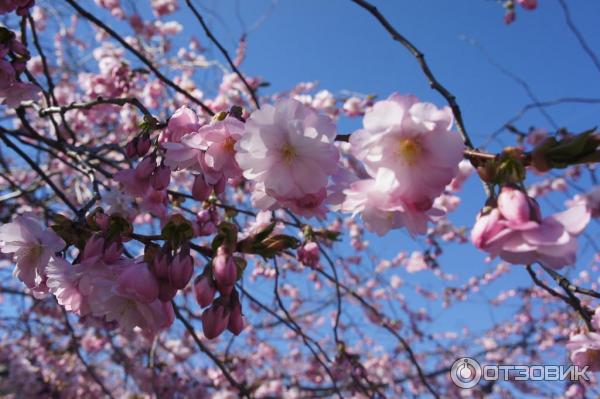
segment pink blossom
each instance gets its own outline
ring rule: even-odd
[[[589,366],[589,370],[593,372],[600,371],[600,334],[593,332],[589,332],[585,333],[580,333],[571,336],[566,346],[570,353],[570,359],[574,365],[581,367]]]
[[[0,252],[8,254],[15,253],[16,264],[13,275],[25,283],[29,288],[33,288],[42,283],[45,278],[46,274],[45,270],[51,258],[65,246],[65,242],[52,230],[43,228],[33,216],[29,215],[22,215],[16,217],[13,222],[0,226]]]
[[[165,190],[169,185],[171,177],[171,170],[166,165],[161,165],[156,168],[151,176],[150,181],[152,186],[155,190],[160,191]]]
[[[591,212],[591,216],[595,218],[600,218],[600,186],[595,186],[588,192],[584,194],[580,194],[576,195],[573,199],[567,202],[567,205],[573,206],[579,203],[585,204]]]
[[[227,117],[225,120],[216,122],[198,129],[198,131],[188,136],[183,142],[188,148],[204,151],[202,157],[200,157],[200,166],[205,176],[205,180],[212,185],[218,184],[219,180],[237,177],[241,176],[241,171],[235,159],[235,145],[242,136],[244,132],[244,124],[238,120],[232,117]]]
[[[254,111],[246,123],[245,134],[235,146],[237,152],[235,158],[243,171],[244,177],[262,184],[266,195],[279,201],[301,199],[308,194],[318,193],[327,186],[329,178],[336,170],[339,153],[333,142],[335,137],[335,126],[329,118],[319,115],[299,102],[291,99],[279,102],[274,106],[266,105],[259,110]]]
[[[114,180],[118,181],[126,192],[138,197],[142,197],[146,195],[150,189],[151,181],[151,177],[156,167],[156,160],[153,156],[148,156],[138,163],[135,169],[130,169],[118,171],[114,176]]]
[[[297,250],[297,254],[298,260],[307,266],[314,267],[318,264],[320,256],[320,251],[318,246],[316,242],[310,241],[305,244]]]
[[[47,276],[46,284],[49,290],[56,298],[57,302],[67,310],[74,312],[81,316],[85,315],[90,311],[87,303],[87,299],[84,294],[80,289],[79,284],[81,275],[77,272],[80,266],[76,267],[61,258],[52,258],[46,270]]]
[[[144,281],[138,285],[127,275],[123,276],[124,272],[131,273],[130,267],[136,264],[135,260],[124,260],[114,266],[116,273],[97,276],[92,280],[93,291],[88,298],[91,314],[109,322],[114,321],[118,323],[121,328],[128,330],[139,327],[147,336],[151,336],[172,324],[174,317],[172,306],[169,302],[163,302],[157,299],[150,302],[146,302],[155,294],[154,285],[150,281],[149,273],[142,277]]]
[[[182,137],[197,130],[199,127],[198,117],[194,111],[184,106],[176,110],[176,111],[171,117],[168,122],[167,129],[170,135],[169,137],[170,141],[176,143],[181,141]]]
[[[172,13],[177,10],[178,6],[177,0],[152,0],[151,5],[154,13],[158,16],[163,16]]]
[[[116,291],[121,295],[130,297],[142,303],[148,304],[155,301],[158,298],[159,290],[158,282],[145,263],[134,263],[124,269],[119,276],[117,283]]]
[[[26,101],[37,100],[41,91],[40,87],[32,83],[18,82],[14,82],[13,84],[4,89],[0,89],[0,103],[5,104],[12,108],[17,108],[22,102]]]
[[[580,234],[590,220],[590,213],[584,204],[578,204],[560,213],[542,219],[537,210],[537,205],[532,199],[528,199],[534,211],[530,218],[523,220],[520,215],[512,220],[506,218],[499,209],[494,209],[485,214],[479,215],[471,233],[471,239],[475,246],[488,252],[492,257],[499,256],[505,261],[515,264],[529,264],[537,262],[552,268],[560,268],[575,262],[577,246],[576,236]],[[513,216],[517,214],[511,211],[509,215]]]
[[[384,186],[396,190],[395,194],[412,203],[419,203],[425,200],[432,200],[440,194],[458,172],[458,165],[461,160],[464,146],[459,135],[451,131],[453,117],[450,108],[438,109],[434,104],[418,102],[416,97],[394,94],[387,100],[376,102],[372,108],[366,112],[363,121],[364,128],[353,133],[350,137],[352,152],[358,159],[363,161],[369,174]]]

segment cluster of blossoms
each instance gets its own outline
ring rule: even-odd
[[[209,339],[217,337],[226,329],[237,335],[243,330],[244,324],[241,305],[238,292],[234,286],[238,278],[238,263],[243,262],[243,258],[235,258],[225,246],[220,246],[213,260],[210,267],[205,268],[203,274],[197,277],[194,283],[194,291],[197,302],[202,308],[206,308],[202,315],[202,320],[204,335]],[[218,299],[213,299],[217,291],[222,295]]]
[[[57,254],[65,250],[65,242],[51,229],[43,229],[34,218],[27,216],[18,216],[14,222],[0,226],[0,253],[14,253],[16,260],[14,275],[26,284],[40,298],[51,292],[60,305],[86,319],[91,319],[107,324],[116,323],[125,329],[140,328],[144,334],[151,336],[172,324],[174,318],[171,303],[159,300],[160,288],[159,283],[142,259],[123,257],[122,236],[111,237],[108,230],[110,222],[106,215],[99,213],[95,219],[101,229],[87,240],[83,249],[76,257],[76,261],[73,265]]]

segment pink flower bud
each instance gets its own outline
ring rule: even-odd
[[[215,304],[204,311],[201,317],[204,335],[208,339],[213,339],[219,336],[228,326],[231,311],[221,304]]]
[[[230,295],[234,288],[234,285],[223,285],[217,282],[216,281],[216,285],[218,290],[223,296],[227,296]]]
[[[151,142],[148,136],[147,135],[143,135],[137,139],[137,141],[135,149],[138,156],[143,156],[147,153],[151,146]]]
[[[207,200],[210,195],[212,191],[212,187],[206,183],[203,175],[196,175],[192,188],[192,195],[195,199],[199,201],[203,201]]]
[[[188,254],[181,253],[173,259],[169,272],[169,278],[171,285],[178,289],[182,289],[186,287],[192,276],[193,272],[193,258]]]
[[[510,11],[504,14],[504,22],[507,26],[508,25],[512,23],[516,20],[516,14],[514,11]]]
[[[151,178],[151,183],[154,189],[158,191],[161,191],[167,188],[170,182],[171,176],[171,171],[169,167],[163,165],[156,168]]]
[[[136,177],[141,178],[147,178],[151,176],[154,171],[156,167],[156,161],[154,157],[146,157],[136,166],[135,173]]]
[[[233,286],[237,279],[237,268],[234,260],[232,256],[228,254],[224,251],[223,247],[220,247],[217,256],[214,257],[212,265],[213,275],[219,287],[222,286]]]
[[[530,205],[527,195],[520,190],[508,186],[504,186],[499,194],[497,202],[498,208],[503,217],[510,222],[517,223],[523,223],[529,221],[531,212]]]
[[[298,260],[307,266],[314,267],[318,264],[320,256],[319,249],[318,245],[313,241],[307,243],[301,247],[297,250],[297,254]]]
[[[230,308],[230,315],[227,329],[235,335],[239,335],[244,328],[244,322],[242,314],[242,309],[237,292],[236,291],[232,297]]]
[[[159,283],[159,290],[158,299],[163,302],[168,302],[172,300],[175,296],[177,292],[177,288],[173,287],[168,280],[160,280]]]
[[[135,138],[126,144],[125,150],[126,156],[129,158],[134,158],[137,154],[137,145],[136,147],[137,138]]]
[[[104,238],[99,235],[93,235],[87,242],[84,248],[83,255],[83,259],[88,259],[92,257],[101,256],[103,252],[105,242]]]
[[[216,292],[215,286],[210,278],[203,275],[196,278],[194,284],[194,291],[196,299],[198,303],[202,308],[206,307],[211,304],[213,299]]]
[[[169,258],[167,254],[163,253],[159,253],[154,259],[152,266],[152,270],[154,274],[158,279],[162,279],[167,280],[169,279]]]
[[[147,263],[135,263],[125,269],[118,278],[117,291],[119,294],[136,300],[142,303],[150,303],[156,300],[159,295],[159,285],[155,277],[150,271],[146,264]]]

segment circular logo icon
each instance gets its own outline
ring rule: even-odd
[[[457,386],[464,389],[470,389],[477,385],[481,379],[482,375],[482,369],[479,363],[475,360],[471,358],[466,357],[457,359],[453,364],[450,373],[453,383]]]

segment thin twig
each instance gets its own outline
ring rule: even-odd
[[[215,113],[205,104],[196,98],[187,91],[175,83],[158,70],[156,66],[142,54],[133,47],[111,28],[93,15],[84,9],[74,0],[64,0],[70,5],[80,14],[85,18],[101,28],[116,40],[124,47],[133,54],[141,61],[163,82],[201,107],[207,113],[212,116]]]
[[[250,86],[243,75],[239,69],[235,64],[231,58],[227,51],[213,34],[206,24],[203,18],[194,6],[190,0],[185,0],[187,5],[192,11],[192,12],[201,25],[205,33],[211,41],[215,44],[226,59],[228,63],[232,69],[241,80],[251,96],[256,108],[260,109],[260,105],[254,89]]]

